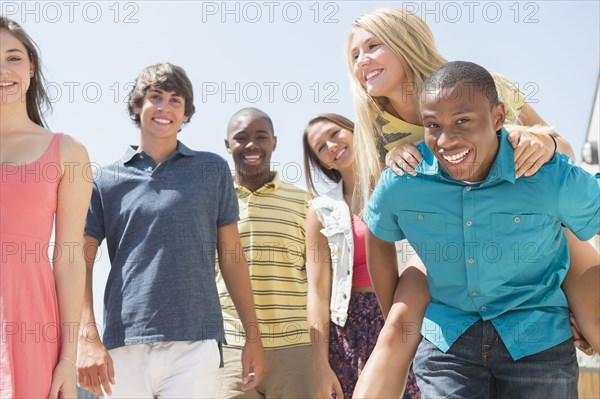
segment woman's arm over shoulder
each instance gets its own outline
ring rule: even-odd
[[[519,165],[526,162],[533,165],[537,159],[537,165],[531,167],[533,174],[548,158],[543,152],[552,154],[555,147],[554,141],[550,136],[556,140],[556,151],[566,154],[575,160],[575,154],[568,142],[546,123],[527,101],[526,97],[513,82],[497,72],[492,72],[500,100],[505,104],[506,114],[506,124],[510,126],[508,129],[511,134],[511,142],[523,155],[519,154]],[[542,160],[530,155],[531,152],[543,155]],[[533,129],[526,129],[533,126]]]
[[[534,126],[538,125],[545,126],[549,126],[540,115],[527,103],[525,103],[520,113],[519,120],[523,126]],[[548,129],[548,134],[556,139],[557,147],[556,151],[567,155],[571,157],[576,162],[576,156],[574,151],[570,144],[562,137],[561,137],[559,133],[553,129]]]

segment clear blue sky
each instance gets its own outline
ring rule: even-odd
[[[272,115],[279,141],[273,160],[285,179],[303,185],[300,136],[307,120],[316,113],[335,112],[353,117],[353,107],[345,68],[344,47],[352,22],[357,16],[379,7],[403,7],[413,10],[430,24],[441,52],[447,59],[474,61],[513,80],[527,96],[530,104],[572,144],[578,156],[586,136],[599,74],[600,44],[599,1],[400,2],[356,1],[306,2],[226,2],[168,1],[27,2],[6,0],[1,3],[1,13],[21,23],[41,47],[50,93],[54,100],[54,112],[49,119],[51,129],[72,134],[86,145],[93,162],[105,164],[118,160],[128,144],[137,143],[138,132],[128,118],[125,101],[131,83],[143,67],[161,61],[172,62],[185,68],[194,84],[197,111],[191,122],[180,134],[180,139],[192,148],[216,152],[227,158],[223,143],[228,117],[242,107],[255,106]],[[100,262],[96,286],[103,286],[108,266],[105,250]],[[96,305],[101,302],[101,292],[96,290]]]

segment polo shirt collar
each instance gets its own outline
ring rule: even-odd
[[[130,145],[120,161],[124,164],[132,161],[136,155],[142,154],[137,152],[139,146],[135,145]],[[181,142],[177,140],[177,145],[176,149],[174,153],[182,154],[180,155],[184,156],[194,156],[194,151],[190,149]]]
[[[268,182],[254,192],[262,192],[273,191],[277,190],[281,187],[282,183],[279,174],[275,170],[272,180]],[[237,184],[235,181],[235,175],[234,178],[234,185],[237,193],[249,192],[249,190],[242,186]]]
[[[137,151],[138,146],[129,146],[126,151],[124,155],[122,157],[120,161],[124,164],[128,163],[129,162],[138,154]]]
[[[187,147],[182,142],[178,141],[178,144],[175,152],[176,152],[184,156],[194,156],[195,154],[195,152]]]
[[[508,133],[504,127],[497,131],[499,143],[498,153],[488,175],[482,184],[491,183],[499,179],[514,183],[516,180],[516,171],[514,161],[514,151],[508,140]],[[449,180],[454,180],[446,173],[444,169],[440,167],[438,160],[426,145],[423,140],[417,147],[423,155],[423,158],[415,170],[419,174],[435,176],[439,175]]]

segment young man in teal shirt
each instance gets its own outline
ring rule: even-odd
[[[432,302],[427,309],[421,332],[424,337],[415,356],[414,370],[424,397],[577,397],[577,367],[566,298],[560,287],[569,266],[569,252],[562,225],[566,226],[582,240],[590,239],[600,228],[600,190],[597,179],[572,164],[572,159],[558,153],[533,176],[516,179],[512,148],[502,127],[504,120],[504,106],[498,99],[493,79],[484,68],[468,62],[453,62],[443,66],[425,81],[420,98],[421,114],[425,130],[425,142],[418,146],[425,157],[416,169],[418,175],[400,177],[386,168],[369,203],[367,226],[377,239],[392,241],[407,238],[426,266]]]

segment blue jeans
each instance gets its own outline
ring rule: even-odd
[[[577,399],[578,366],[572,339],[568,339],[562,343],[544,351],[514,361],[491,322],[480,320],[468,329],[451,347],[446,354],[424,338],[418,348],[413,367],[423,399],[434,398],[512,398]]]

